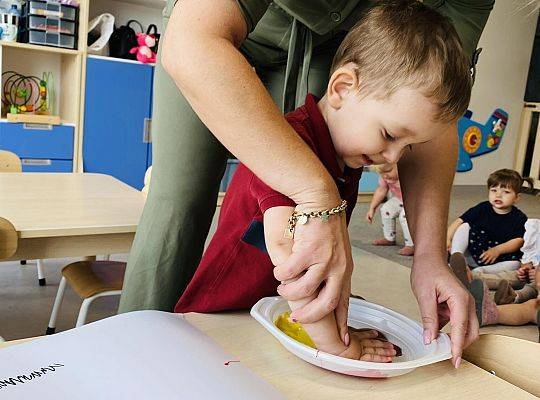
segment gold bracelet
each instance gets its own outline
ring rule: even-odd
[[[305,212],[305,213],[294,211],[292,215],[288,218],[288,226],[283,237],[293,239],[294,235],[295,228],[297,223],[303,225],[307,223],[310,218],[319,218],[324,222],[328,221],[329,217],[336,214],[341,213],[345,211],[347,207],[347,201],[343,199],[340,205],[331,209],[328,209],[319,211]]]

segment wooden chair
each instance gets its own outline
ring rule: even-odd
[[[9,221],[5,219],[0,217],[0,261],[4,260],[11,257],[16,252],[18,243],[18,236],[16,231],[13,225]],[[4,340],[0,335],[0,342]]]
[[[120,295],[126,266],[126,263],[113,261],[79,261],[66,265],[61,272],[62,276],[54,303],[49,323],[46,332],[47,335],[55,333],[57,316],[61,307],[67,283],[68,283],[73,289],[83,300],[76,323],[76,327],[83,325],[86,321],[88,310],[91,303],[96,299],[103,296]]]
[[[46,332],[47,335],[55,333],[57,316],[61,306],[67,284],[69,284],[73,289],[83,300],[76,323],[76,327],[83,325],[86,321],[89,305],[97,298],[105,296],[120,295],[122,288],[126,265],[124,262],[109,261],[109,255],[105,255],[105,261],[100,261],[90,260],[71,263],[63,268],[61,272],[62,276],[51,314],[50,320]],[[146,198],[150,184],[152,167],[149,167],[145,175],[144,182],[145,186],[142,192]]]
[[[19,157],[14,153],[7,151],[0,151],[0,172],[22,172],[22,163]],[[38,282],[40,286],[46,286],[46,279],[43,272],[43,260],[37,260]],[[26,260],[21,260],[20,263],[25,266]]]
[[[540,356],[540,344],[529,341],[512,337],[492,334],[485,334],[480,336],[480,339],[464,350],[463,358],[468,361],[487,371],[491,372],[510,383],[536,396],[540,396],[540,386],[538,373],[533,372],[538,371]]]
[[[22,172],[22,164],[20,158],[15,154],[11,152],[7,151],[0,151],[0,172]]]

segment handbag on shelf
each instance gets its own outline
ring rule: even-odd
[[[140,22],[136,20],[129,20],[126,25],[115,28],[109,40],[109,54],[111,57],[136,60],[136,55],[129,53],[131,49],[138,46],[136,31],[130,26],[133,24],[137,24],[140,29],[140,33],[144,32],[143,28]]]
[[[157,54],[158,51],[159,42],[161,34],[159,33],[156,25],[154,24],[150,24],[146,32],[147,35],[151,35],[155,38],[156,42],[155,46],[150,49]]]

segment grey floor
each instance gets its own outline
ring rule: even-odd
[[[45,331],[60,279],[60,269],[73,259],[45,260],[45,272],[48,286],[38,287],[35,261],[22,266],[17,262],[0,263],[0,335],[9,340],[42,335]],[[372,226],[364,222],[364,217],[368,204],[359,204],[354,212],[350,228],[352,246],[405,266],[410,266],[413,259],[397,255],[398,247],[387,248],[375,247],[370,244],[372,239],[381,234],[379,216]],[[485,191],[483,187],[459,186],[454,188],[449,217],[454,218],[471,206],[485,199]],[[74,327],[81,301],[68,287],[57,325],[57,332]],[[97,299],[90,309],[88,321],[93,321],[115,314],[119,299],[112,297]],[[540,218],[540,203],[533,196],[525,195],[519,206],[529,217]],[[116,255],[112,259],[124,261],[127,255]],[[372,257],[380,262],[380,258]],[[364,255],[362,261],[366,260]]]

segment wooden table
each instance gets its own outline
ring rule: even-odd
[[[421,368],[402,376],[386,379],[369,379],[342,375],[316,367],[307,363],[288,352],[267,331],[245,312],[241,313],[201,314],[186,314],[186,319],[220,345],[232,358],[242,363],[256,374],[279,390],[286,398],[312,400],[345,399],[394,400],[410,399],[419,400],[427,399],[448,400],[462,399],[473,400],[526,400],[538,399],[534,395],[464,360],[459,370],[455,370],[448,360]],[[0,349],[25,342],[33,338],[10,342],[0,343]]]
[[[420,368],[406,375],[387,379],[370,379],[345,376],[319,368],[307,363],[285,350],[275,338],[246,313],[209,314],[187,314],[186,319],[209,336],[235,358],[291,399],[362,399],[377,400],[412,399],[416,400],[423,399],[451,400],[460,399],[472,400],[477,399],[503,400],[537,399],[533,395],[497,377],[464,360],[459,370],[455,370],[449,361],[446,361]]]
[[[74,257],[101,254],[128,253],[130,249],[145,200],[143,195],[135,189],[108,175],[84,173],[0,173],[0,216],[9,220],[15,227],[19,235],[18,250],[10,260]]]

